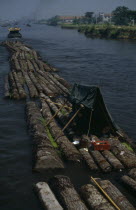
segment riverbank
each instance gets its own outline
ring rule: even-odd
[[[60,27],[67,29],[77,29],[78,31],[79,32],[84,33],[86,36],[96,38],[120,39],[129,39],[136,40],[136,27],[128,26],[119,26],[101,25],[84,25],[64,24]]]

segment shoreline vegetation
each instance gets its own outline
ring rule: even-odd
[[[97,38],[120,39],[129,39],[136,40],[136,27],[134,26],[119,26],[104,24],[100,25],[88,24],[61,24],[61,28],[68,29],[76,29],[79,31],[77,32],[83,33],[88,37]]]

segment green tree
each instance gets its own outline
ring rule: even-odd
[[[89,24],[93,22],[93,14],[95,13],[91,12],[86,12],[85,15],[85,22]]]
[[[59,19],[60,21],[59,16],[58,17],[57,15],[47,20],[47,24],[55,26],[58,25]]]
[[[116,25],[128,25],[130,21],[130,12],[128,11],[130,11],[127,7],[123,6],[120,6],[118,7],[112,12],[113,16],[112,20],[115,24]]]

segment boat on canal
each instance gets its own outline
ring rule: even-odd
[[[15,27],[7,29],[9,30],[8,38],[22,38],[22,36],[20,32],[21,28],[18,28]]]

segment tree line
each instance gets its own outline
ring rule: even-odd
[[[136,12],[135,10],[131,10],[127,7],[123,6],[119,6],[114,11],[113,10],[111,14],[110,21],[111,23],[117,25],[134,25],[136,22]],[[95,16],[94,12],[86,12],[84,16],[80,18],[76,18],[76,16],[74,20],[73,19],[73,24],[94,24],[101,23],[103,22],[102,15]],[[59,25],[57,24],[61,21],[60,20],[59,16],[55,16],[47,20],[47,23],[51,25]]]

